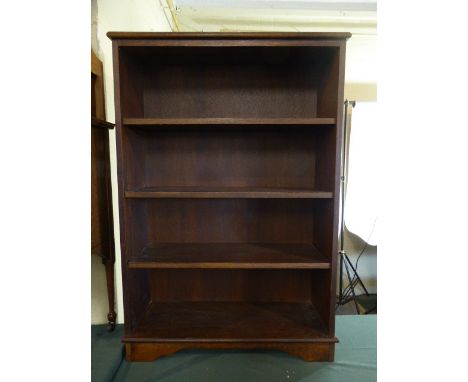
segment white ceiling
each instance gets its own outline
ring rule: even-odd
[[[357,11],[376,11],[377,7],[377,0],[300,0],[288,1],[286,0],[173,0],[174,6],[182,7],[205,8],[203,7],[218,8],[243,8],[266,9],[296,9],[319,10]]]
[[[206,32],[229,31],[332,31],[352,32],[353,36],[348,42],[347,52],[346,75],[347,82],[358,83],[375,83],[377,76],[377,38],[376,0],[362,0],[358,1],[348,0],[295,0],[291,1],[279,0],[239,0],[235,1],[223,0],[168,0],[167,4],[176,23],[175,30],[184,31],[202,31]]]
[[[279,0],[185,0],[166,1],[178,23],[176,28],[180,31],[273,31],[346,31],[362,35],[374,35],[376,30],[376,0],[295,0],[291,1]]]

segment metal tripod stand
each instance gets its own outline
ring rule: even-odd
[[[345,100],[344,105],[345,107],[343,133],[342,157],[341,190],[341,205],[340,240],[339,261],[339,289],[336,307],[337,308],[353,300],[357,313],[360,314],[360,310],[358,304],[355,291],[356,286],[360,285],[367,297],[369,294],[364,284],[360,278],[355,268],[346,253],[344,236],[345,231],[344,214],[346,181],[347,165],[347,138],[348,116],[348,107],[354,107],[357,102]],[[344,289],[344,272],[345,271],[348,284]]]

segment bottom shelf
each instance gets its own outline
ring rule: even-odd
[[[336,342],[336,338],[330,338],[313,305],[304,303],[256,303],[234,302],[170,302],[166,303],[151,303],[146,310],[135,331],[122,340],[127,343],[134,342],[270,342]]]

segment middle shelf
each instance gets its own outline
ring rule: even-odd
[[[329,269],[332,265],[312,244],[240,243],[164,243],[145,247],[140,256],[131,257],[128,262],[128,267],[132,269]]]
[[[260,198],[273,199],[277,198],[290,199],[329,199],[333,198],[333,192],[320,191],[305,189],[273,188],[253,188],[231,187],[148,187],[140,189],[125,191],[125,198],[202,198],[206,199],[219,198]]]
[[[318,118],[314,117],[304,118],[291,117],[287,118],[207,118],[195,118],[123,118],[123,125],[129,126],[148,127],[181,126],[217,126],[228,125],[251,126],[259,126],[264,125],[268,126],[277,125],[291,126],[310,125],[335,125],[337,119],[333,118]]]

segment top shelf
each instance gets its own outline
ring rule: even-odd
[[[123,124],[129,126],[161,126],[184,125],[336,125],[336,118],[123,118]]]

